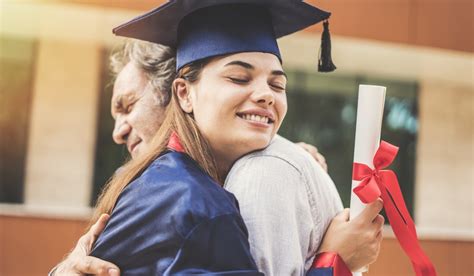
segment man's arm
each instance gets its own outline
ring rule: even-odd
[[[88,255],[91,253],[92,246],[99,235],[103,230],[109,218],[108,214],[103,214],[98,220],[78,241],[75,247],[68,256],[48,274],[52,276],[69,275],[83,275],[87,274],[116,276],[120,275],[120,270],[116,265]]]

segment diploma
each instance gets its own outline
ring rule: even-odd
[[[366,164],[372,164],[373,158],[379,146],[380,140],[383,114],[386,90],[387,87],[367,85],[360,85],[359,88],[356,125],[354,159],[354,162]],[[350,219],[354,218],[361,213],[365,206],[353,191],[351,193],[350,210]],[[353,273],[354,276],[360,276],[363,272],[367,271],[367,267],[365,267],[358,272]],[[352,180],[352,191],[361,181]]]

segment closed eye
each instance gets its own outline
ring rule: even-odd
[[[126,112],[127,114],[131,112],[133,109],[135,102],[130,104],[126,107]]]
[[[285,87],[277,84],[271,84],[269,85],[275,89],[279,90],[280,91],[285,91]]]
[[[228,77],[229,80],[235,83],[240,84],[245,84],[249,82],[249,80],[247,79],[238,78],[232,77]]]
[[[128,102],[125,102],[123,107],[123,111],[126,115],[127,114],[131,113],[135,105],[138,101],[139,99],[137,98],[131,99],[133,101]]]

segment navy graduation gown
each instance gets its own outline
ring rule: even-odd
[[[247,230],[238,209],[237,201],[233,195],[222,188],[186,154],[170,151],[160,156],[135,180],[126,187],[120,195],[105,229],[95,243],[91,255],[111,262],[119,266],[123,275],[163,275],[192,274],[196,273],[218,275],[260,275],[250,253]]]

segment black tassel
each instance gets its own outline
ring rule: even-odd
[[[318,67],[318,71],[321,72],[330,72],[335,71],[336,67],[333,63],[331,55],[331,41],[329,29],[329,23],[326,19],[323,23],[324,30],[323,31],[321,41],[321,46],[319,56]]]

